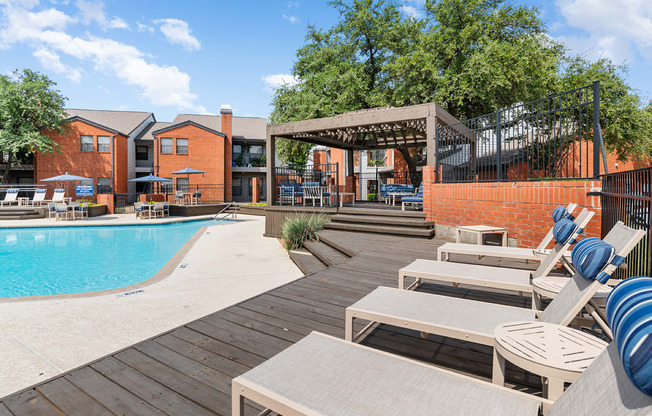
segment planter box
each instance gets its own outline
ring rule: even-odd
[[[90,217],[94,217],[104,215],[108,214],[107,213],[107,206],[105,205],[98,205],[96,206],[92,206],[88,208],[88,216]]]
[[[200,205],[170,205],[170,216],[181,216],[185,217],[190,216],[211,215],[216,214],[228,205],[226,204],[202,204]]]

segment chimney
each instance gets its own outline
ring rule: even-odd
[[[224,142],[224,201],[228,202],[232,201],[232,145],[233,147],[232,138],[232,110],[231,106],[227,104],[223,104],[220,109],[220,122],[221,124],[220,131],[226,135]]]

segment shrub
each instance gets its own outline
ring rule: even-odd
[[[281,229],[281,233],[284,244],[288,250],[302,249],[304,241],[314,241],[318,240],[317,232],[322,229],[326,223],[330,221],[329,215],[323,214],[315,214],[297,213],[297,214],[287,217],[284,222]]]
[[[376,201],[378,197],[378,194],[376,193],[368,193],[367,200],[368,201]]]

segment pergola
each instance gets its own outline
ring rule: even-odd
[[[275,139],[281,138],[348,150],[350,153],[348,159],[350,165],[349,169],[353,172],[353,162],[352,151],[357,150],[365,150],[423,146],[427,147],[427,165],[435,165],[435,134],[438,125],[450,125],[458,121],[435,102],[403,107],[386,107],[355,111],[331,117],[267,125],[267,193],[269,201],[275,201],[273,178],[275,163]]]

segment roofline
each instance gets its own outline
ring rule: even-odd
[[[81,121],[91,125],[108,131],[116,134],[120,134],[126,137],[130,137],[129,136],[119,131],[100,124],[89,120],[79,116],[75,116],[67,119],[67,120],[72,121]]]
[[[226,134],[212,129],[208,127],[202,125],[190,120],[188,120],[183,122],[179,123],[154,131],[152,131],[152,135],[157,135],[166,131],[170,130],[187,125],[192,125],[196,127],[200,128],[218,135],[226,139]]]
[[[178,112],[177,117],[181,115],[198,116],[207,116],[220,117],[220,114],[207,114],[187,113],[179,113]],[[266,120],[266,117],[254,116],[232,116],[232,118],[244,118],[257,119],[261,119]]]
[[[133,132],[143,125],[143,124],[149,117],[150,116],[152,116],[154,124],[155,123],[157,122],[155,116],[153,112],[149,112],[148,115],[148,117],[136,126],[129,134],[129,136],[131,136]]]

